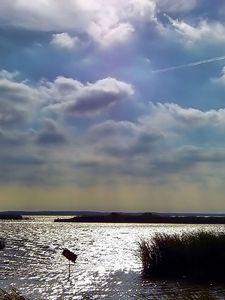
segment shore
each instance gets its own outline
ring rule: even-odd
[[[154,213],[143,213],[139,214],[135,213],[117,213],[113,212],[105,215],[100,214],[98,215],[81,215],[75,216],[71,218],[58,218],[53,221],[56,222],[82,222],[89,223],[87,222],[94,223],[134,223],[160,223],[183,224],[225,224],[225,216],[174,216],[162,215]]]

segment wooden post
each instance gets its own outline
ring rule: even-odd
[[[74,264],[77,258],[77,255],[67,249],[64,249],[62,253],[62,255],[66,257],[69,261],[69,279],[70,277],[70,262],[71,260]]]
[[[70,259],[69,261],[69,279],[70,277]]]

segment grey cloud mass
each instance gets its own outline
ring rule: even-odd
[[[218,128],[223,134],[225,127],[225,109],[203,110],[191,108],[186,108],[174,103],[151,103],[136,121],[118,120],[101,120],[104,111],[113,104],[119,103],[124,99],[135,96],[133,85],[113,78],[104,78],[91,83],[83,83],[77,80],[60,76],[51,81],[43,79],[34,85],[28,81],[20,81],[18,73],[9,73],[3,70],[0,77],[0,81],[7,91],[8,101],[1,99],[0,128],[0,142],[1,146],[0,159],[3,163],[1,178],[9,171],[15,173],[15,180],[19,182],[19,173],[15,171],[20,164],[22,181],[29,177],[32,182],[32,170],[35,171],[33,180],[37,181],[47,171],[49,175],[48,182],[51,182],[51,174],[54,182],[74,178],[81,184],[82,179],[77,177],[76,170],[88,170],[88,178],[92,178],[96,172],[102,176],[106,174],[118,174],[127,177],[142,176],[151,178],[164,175],[175,174],[180,171],[187,172],[199,165],[223,163],[224,157],[220,140],[216,142],[217,152],[210,149],[203,149],[203,145],[207,144],[213,137],[212,133],[218,136]],[[68,116],[72,117],[76,121],[76,115],[96,114],[97,111],[100,117],[84,123],[78,122],[70,124],[71,120]],[[199,142],[198,132],[199,127],[203,133]],[[53,172],[60,169],[59,178]],[[51,116],[52,111],[56,112],[55,120]],[[63,150],[59,152],[59,146],[64,145]],[[12,181],[14,177],[7,176]],[[79,134],[79,125],[82,130]],[[76,129],[76,138],[73,134]],[[20,99],[24,95],[24,100]],[[125,101],[128,106],[129,101]],[[43,154],[45,159],[41,159]],[[64,172],[68,174],[64,177]],[[87,175],[82,174],[83,178]]]
[[[39,133],[36,139],[36,142],[41,145],[47,145],[45,146],[52,145],[58,145],[65,144],[66,142],[66,138],[62,132],[59,129],[54,121],[50,119],[47,119],[43,120],[43,127]]]
[[[49,108],[56,111],[60,111],[72,114],[88,114],[98,112],[134,94],[134,89],[130,84],[117,80],[113,78],[104,78],[106,79],[99,80],[94,83],[87,83],[85,86],[77,82],[77,81],[64,83],[64,85],[60,84],[60,91],[64,94],[58,95],[58,103],[51,105]]]

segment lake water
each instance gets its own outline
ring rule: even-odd
[[[141,238],[149,238],[157,232],[165,232],[170,233],[197,230],[201,228],[220,231],[224,231],[225,226],[217,225],[184,225],[162,224],[98,224],[76,223],[54,223],[51,218],[36,218],[31,221],[10,222],[6,221],[0,222],[0,237],[7,238],[7,244],[5,250],[0,252],[0,287],[8,290],[12,287],[16,287],[31,300],[63,299],[67,300],[78,299],[87,300],[102,299],[107,300],[172,299],[175,293],[181,300],[184,293],[196,295],[209,291],[220,299],[225,299],[225,285],[212,284],[200,285],[183,282],[146,280],[141,275],[141,264],[136,255],[137,243]],[[71,277],[68,279],[68,262],[61,254],[65,247],[78,254],[77,262],[71,266]]]

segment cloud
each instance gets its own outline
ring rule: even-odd
[[[6,79],[11,80],[15,79],[19,76],[19,72],[7,72],[9,71],[2,69],[4,70],[0,70],[0,79]]]
[[[70,49],[68,50],[75,48],[79,42],[79,39],[76,37],[71,37],[68,33],[64,32],[63,33],[55,34],[52,35],[52,39],[50,43],[52,45],[56,47],[56,48],[63,49]]]
[[[132,96],[134,92],[133,86],[128,83],[111,78],[102,79],[92,83],[83,83],[72,78],[67,78],[60,76],[51,81],[44,79],[34,83],[27,80],[21,80],[21,75],[15,72],[11,73],[6,71],[0,71],[0,85],[2,92],[0,95],[0,124],[1,128],[0,133],[0,161],[3,161],[0,177],[3,182],[18,182],[22,183],[35,182],[47,182],[50,184],[53,182],[72,181],[73,174],[69,169],[71,164],[76,160],[77,154],[81,155],[80,160],[89,161],[95,158],[91,150],[87,149],[80,136],[76,130],[76,142],[74,139],[74,133],[75,127],[73,122],[70,129],[69,121],[69,116],[76,114],[82,116],[98,112],[102,112],[110,106]],[[52,119],[52,112],[58,112],[54,115],[55,119]],[[88,124],[83,127],[84,135]],[[13,174],[9,176],[3,175],[9,173]],[[46,181],[46,174],[48,174],[48,180]],[[81,181],[76,175],[76,180]],[[104,166],[100,166],[103,171]],[[68,175],[64,176],[67,171]],[[79,166],[79,159],[77,163]]]
[[[0,97],[1,101],[14,102],[18,104],[19,103],[24,103],[28,102],[33,101],[37,98],[37,94],[36,90],[31,88],[29,85],[24,82],[20,81],[21,82],[17,82],[14,75],[16,73],[11,73],[11,79],[8,72],[6,73],[2,72],[2,78],[0,78]]]
[[[1,126],[0,135],[0,160],[5,161],[1,173],[1,180],[4,181],[4,174],[11,172],[12,176],[5,176],[5,181],[16,182],[44,182],[45,177],[48,173],[48,184],[55,183],[65,184],[75,182],[79,185],[95,182],[96,173],[100,180],[111,181],[144,178],[152,181],[169,180],[169,176],[189,176],[199,173],[209,165],[214,172],[224,163],[223,148],[224,150],[225,109],[202,110],[190,107],[183,107],[174,103],[150,103],[138,118],[131,121],[117,117],[113,119],[113,113],[108,110],[107,114],[103,114],[111,105],[115,105],[127,98],[132,98],[134,94],[134,88],[130,83],[112,78],[104,78],[91,83],[61,76],[52,81],[44,79],[34,83],[21,79],[20,74],[3,71],[0,74],[0,86],[4,95],[0,103],[0,122]],[[86,115],[96,115],[87,120]],[[129,101],[125,101],[124,105],[129,105]],[[53,121],[52,112],[55,112]]]
[[[66,88],[64,87],[64,96],[62,99],[60,93],[58,97],[60,97],[59,102],[50,106],[49,109],[63,112],[71,114],[80,114],[82,115],[95,113],[101,111],[118,102],[119,102],[125,98],[134,94],[134,89],[131,85],[122,81],[119,81],[113,78],[107,78],[96,81],[95,83],[88,83],[85,85],[80,84],[76,81],[68,83]],[[68,93],[65,95],[66,91]]]
[[[103,153],[108,156],[120,159],[132,159],[136,157],[140,157],[139,164],[148,164],[148,162],[159,167],[161,163],[169,166],[173,165],[175,169],[179,169],[178,165],[186,164],[192,155],[193,163],[189,165],[192,166],[198,162],[216,162],[216,156],[221,158],[217,152],[213,160],[213,153],[202,152],[202,147],[212,143],[216,147],[223,147],[222,137],[225,127],[225,109],[203,111],[195,108],[184,108],[174,103],[161,103],[155,104],[151,103],[148,110],[134,122],[123,121],[117,122],[109,120],[94,126],[89,129],[89,138],[90,142],[97,153]],[[147,167],[142,166],[142,171],[150,176],[154,176],[154,172],[150,168],[147,172]],[[176,157],[171,161],[172,156]],[[177,148],[182,150],[177,152]],[[182,149],[181,145],[185,146]]]
[[[224,148],[216,147],[211,147],[205,148],[200,146],[190,145],[184,145],[175,150],[156,159],[150,163],[151,175],[152,177],[153,173],[155,177],[164,177],[169,175],[178,174],[181,176],[185,174],[191,174],[191,176],[195,176],[196,172],[201,177],[203,165],[204,166],[209,164],[209,168],[212,172],[216,172],[216,168],[224,164],[225,162]]]
[[[209,22],[205,20],[201,20],[198,24],[194,25],[187,23],[183,20],[179,21],[178,19],[172,19],[171,17],[167,16],[168,19],[172,27],[178,35],[182,37],[187,43],[192,44],[199,43],[200,41],[204,41],[208,43],[216,43],[214,42],[224,43],[225,33],[225,27],[222,23],[218,22]]]
[[[24,0],[18,1],[4,0],[1,4],[0,21],[0,26],[5,27],[10,27],[28,30],[51,32],[56,32],[52,42],[56,45],[62,47],[72,48],[73,42],[69,33],[86,34],[96,41],[100,45],[105,47],[117,43],[127,42],[135,30],[136,22],[156,22],[156,5],[154,0],[127,0],[123,1],[115,0],[111,0],[106,2],[102,0],[94,1],[89,0],[83,1],[77,1],[67,0],[62,3],[56,0],[45,0],[47,1],[38,0],[33,3],[28,3]]]
[[[32,165],[38,165],[46,163],[44,162],[46,161],[42,158],[37,156],[31,155],[19,155],[15,156],[11,155],[4,155],[0,157],[1,163],[1,165],[4,166],[6,165],[8,167],[13,165],[13,166],[17,165],[15,166],[23,165],[21,166]]]
[[[53,145],[61,145],[66,143],[66,138],[62,132],[59,129],[54,121],[50,119],[45,119],[43,122],[43,128],[38,134],[36,141],[39,145],[46,145],[44,146]]]
[[[119,158],[129,158],[142,155],[149,155],[158,143],[163,139],[163,135],[159,133],[152,132],[145,130],[140,124],[126,121],[117,122],[110,120],[106,121],[93,127],[89,130],[89,138],[91,142],[96,148],[98,152],[107,154],[107,155]]]
[[[29,111],[32,111],[32,106],[38,102],[39,96],[37,89],[30,86],[26,82],[18,80],[18,73],[16,72],[11,73],[4,70],[0,71],[0,125],[5,127],[10,126],[15,126],[25,124],[29,117]]]
[[[68,78],[61,76],[57,77],[54,81],[41,80],[34,85],[28,81],[22,81],[15,77],[15,73],[1,72],[0,81],[0,105],[1,109],[0,114],[0,124],[3,126],[21,124],[32,118],[32,114],[36,114],[35,110],[57,111],[58,113],[81,114],[90,114],[102,111],[106,109],[110,106],[121,101],[126,98],[132,96],[134,93],[134,89],[131,84],[111,78],[105,78],[92,83],[88,83],[84,84],[79,81],[72,78]]]
[[[5,147],[16,146],[25,144],[27,137],[25,134],[22,134],[15,131],[11,132],[9,132],[5,130],[0,129],[0,143],[1,147]]]
[[[199,109],[191,108],[184,108],[174,103],[158,103],[156,104],[150,103],[149,111],[149,115],[145,115],[140,117],[139,121],[145,126],[156,129],[167,130],[177,129],[178,130],[187,128],[195,128],[201,126],[209,126],[217,129],[221,126],[225,126],[225,109],[222,108],[217,110],[213,109],[204,111]]]
[[[105,29],[103,26],[95,23],[92,23],[89,29],[89,33],[94,39],[97,42],[103,47],[106,48],[118,43],[126,43],[131,37],[135,30],[133,26],[131,24],[127,23],[120,23],[110,28]]]
[[[156,144],[161,140],[162,136],[152,133],[141,133],[135,140],[131,141],[127,144],[123,143],[119,143],[112,145],[107,145],[103,146],[100,150],[105,153],[111,156],[113,156],[119,158],[129,158],[137,156],[147,155],[151,155],[152,151],[154,151],[155,147]]]
[[[95,141],[99,139],[108,139],[112,140],[114,138],[120,138],[120,137],[124,138],[124,136],[131,137],[132,137],[138,133],[138,127],[135,123],[127,121],[121,121],[117,122],[112,120],[108,120],[104,122],[96,125],[95,125],[89,129],[89,137],[90,139]]]
[[[220,86],[224,86],[225,84],[225,68],[224,66],[221,72],[220,76],[212,78],[211,81],[213,83]]]
[[[1,103],[0,106],[0,126],[5,127],[18,126],[23,124],[27,121],[28,117],[28,113],[25,109],[21,109],[16,107],[13,107],[13,105]]]

